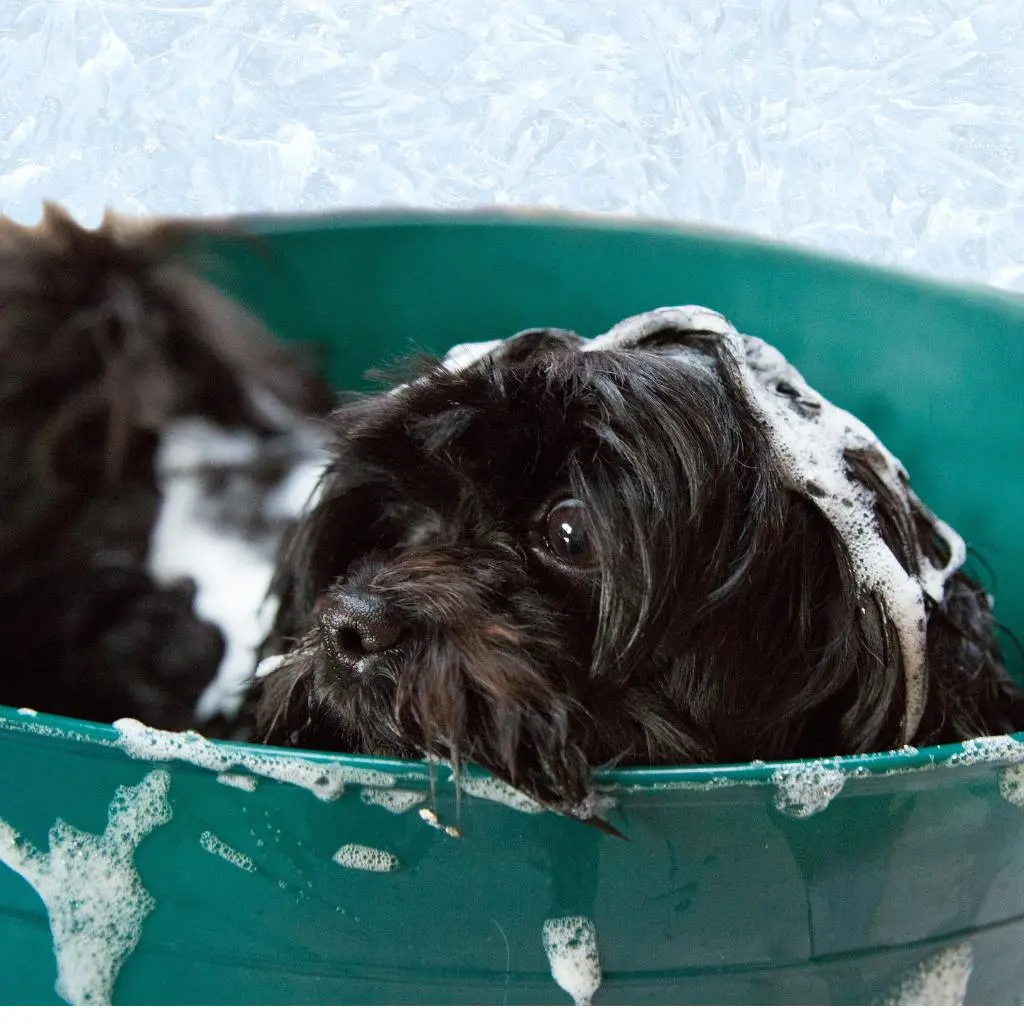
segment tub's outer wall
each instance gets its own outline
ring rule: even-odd
[[[567,1001],[551,979],[541,943],[541,926],[547,918],[582,914],[595,922],[605,979],[596,1002],[795,1003],[864,1003],[886,998],[930,956],[970,941],[976,966],[967,992],[970,1003],[1017,1002],[1024,985],[1024,811],[999,795],[1000,765],[935,766],[897,775],[852,776],[824,810],[801,820],[776,809],[777,786],[742,775],[709,789],[620,788],[609,817],[628,837],[627,842],[551,814],[528,814],[465,796],[457,840],[425,825],[415,809],[396,815],[365,802],[357,784],[329,804],[290,785],[261,781],[252,793],[222,785],[213,773],[178,763],[170,768],[173,818],[141,843],[135,862],[157,905],[114,989],[119,1003],[531,1003]],[[151,767],[95,743],[0,730],[0,763],[16,766],[18,782],[0,794],[4,817],[39,849],[46,850],[48,829],[59,816],[86,832],[101,833],[116,786],[137,783]],[[0,990],[6,1003],[54,1002],[55,969],[43,906],[29,886],[11,872],[0,869]],[[340,868],[331,855],[348,842],[394,853],[401,868],[394,874],[373,874]],[[254,873],[207,853],[198,840],[207,831],[254,862]],[[443,822],[455,821],[451,787],[442,783],[437,808]],[[427,774],[417,765],[399,784],[427,794]]]

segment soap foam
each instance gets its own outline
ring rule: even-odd
[[[542,943],[551,968],[551,974],[558,985],[572,997],[576,1005],[589,1005],[602,982],[602,974],[598,955],[596,929],[592,919],[580,916],[568,916],[546,920],[542,928]]]
[[[999,787],[1001,796],[1010,803],[1018,807],[1024,807],[1024,765],[1014,765],[1000,772]]]
[[[771,774],[771,782],[775,785],[774,805],[780,812],[792,817],[801,818],[809,817],[824,810],[842,789],[845,783],[845,774],[832,762],[817,761],[780,767]]]
[[[491,777],[473,777],[461,774],[458,784],[462,791],[472,796],[502,804],[523,813],[536,814],[545,810],[544,806],[532,798],[516,789],[502,780]]]
[[[133,719],[120,719],[113,724],[120,736],[117,746],[133,758],[152,761],[182,761],[222,774],[234,768],[243,768],[255,775],[305,788],[324,801],[334,800],[343,794],[345,782],[387,788],[395,785],[394,776],[371,770],[350,768],[334,763],[318,764],[295,756],[277,757],[261,753],[253,749],[232,749],[220,746],[191,731],[178,733],[150,728]]]
[[[244,871],[251,873],[256,872],[256,865],[248,856],[237,851],[208,831],[204,831],[200,837],[200,845],[208,852],[223,859],[234,866]]]
[[[759,338],[740,335],[722,315],[701,306],[667,307],[626,320],[583,347],[587,349],[612,349],[627,346],[659,330],[710,331],[721,337],[735,364],[737,377],[754,412],[765,427],[771,445],[791,487],[814,502],[840,536],[848,552],[856,581],[864,592],[875,596],[891,619],[898,634],[906,682],[906,708],[902,733],[903,742],[911,741],[920,723],[927,697],[925,596],[941,602],[948,579],[963,565],[967,549],[962,539],[948,526],[927,513],[906,486],[907,475],[903,467],[864,423],[832,404],[807,385],[801,374],[774,348]],[[869,452],[883,485],[908,516],[915,509],[928,516],[950,551],[945,565],[934,565],[922,549],[917,550],[915,572],[908,575],[877,529],[872,492],[847,475],[844,456],[849,451]]]
[[[966,942],[942,951],[928,958],[902,981],[894,995],[885,1002],[889,1005],[918,1006],[958,1006],[963,1005],[969,980],[973,967],[973,953],[971,944]]]
[[[381,873],[393,872],[399,870],[399,862],[397,857],[390,852],[354,843],[345,845],[338,849],[332,859],[341,866],[352,869]]]
[[[378,789],[370,787],[362,789],[360,796],[361,800],[368,805],[380,807],[394,814],[401,814],[425,802],[427,795],[417,791],[394,789]]]
[[[217,775],[217,782],[242,790],[252,792],[256,790],[258,781],[254,776],[248,775],[242,775],[224,772]]]
[[[144,887],[134,863],[135,850],[143,838],[172,817],[168,797],[170,774],[160,769],[149,773],[136,787],[118,787],[108,810],[108,825],[101,836],[83,832],[58,818],[49,833],[49,854],[39,852],[17,834],[12,827],[0,819],[0,859],[35,888],[47,909],[57,965],[56,993],[74,1005],[110,1005],[117,974],[140,940],[144,921],[157,903]]]
[[[66,729],[59,727],[42,724],[34,720],[39,714],[29,715],[18,714],[18,717],[0,716],[0,731],[33,735],[85,743],[91,746],[112,747],[116,745],[114,741],[103,738],[87,732]]]
[[[1004,735],[1005,736],[983,737],[962,741],[962,751],[951,756],[948,762],[950,766],[967,766],[981,763],[1016,762],[1024,761],[1024,743]]]

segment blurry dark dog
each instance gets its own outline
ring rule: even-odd
[[[160,517],[165,489],[157,471],[161,441],[168,428],[193,417],[222,432],[245,432],[259,440],[288,434],[305,413],[322,413],[331,405],[328,391],[243,310],[185,268],[180,258],[186,242],[202,233],[195,227],[107,220],[99,231],[82,230],[58,209],[48,208],[39,227],[0,224],[0,702],[99,720],[131,715],[171,729],[191,724],[196,699],[217,672],[228,640],[216,623],[201,620],[194,608],[195,586],[186,578],[157,581],[150,565],[152,537]]]
[[[280,609],[264,672],[248,702],[257,738],[272,743],[399,757],[434,756],[477,763],[554,808],[588,818],[591,767],[829,756],[1006,732],[1024,727],[1024,700],[1000,660],[989,599],[961,570],[963,542],[916,500],[899,465],[862,424],[823,400],[769,345],[740,335],[716,313],[686,306],[633,319],[593,342],[555,330],[531,331],[494,346],[465,346],[406,386],[355,402],[335,413],[333,459],[316,506],[294,538],[277,576]]]

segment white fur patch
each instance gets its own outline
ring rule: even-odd
[[[296,433],[301,457],[276,487],[262,494],[252,488],[247,499],[244,483],[262,456],[262,440],[251,431],[226,429],[203,419],[185,418],[169,424],[161,439],[156,465],[162,493],[160,512],[150,543],[149,570],[156,580],[167,585],[188,578],[196,583],[195,614],[221,628],[227,647],[215,678],[200,699],[196,710],[201,721],[221,711],[230,716],[238,710],[255,669],[257,650],[272,625],[277,603],[267,596],[276,560],[276,550],[284,524],[300,516],[315,492],[325,464],[316,437]],[[268,535],[249,537],[217,517],[230,502],[243,503],[260,501],[268,522],[277,525]],[[232,476],[241,493],[210,494],[202,476],[210,466]]]

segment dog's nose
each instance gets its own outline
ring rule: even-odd
[[[321,633],[324,644],[335,658],[342,663],[353,666],[368,656],[382,653],[394,648],[403,632],[400,624],[389,610],[387,603],[382,597],[365,590],[343,592],[320,617]]]

